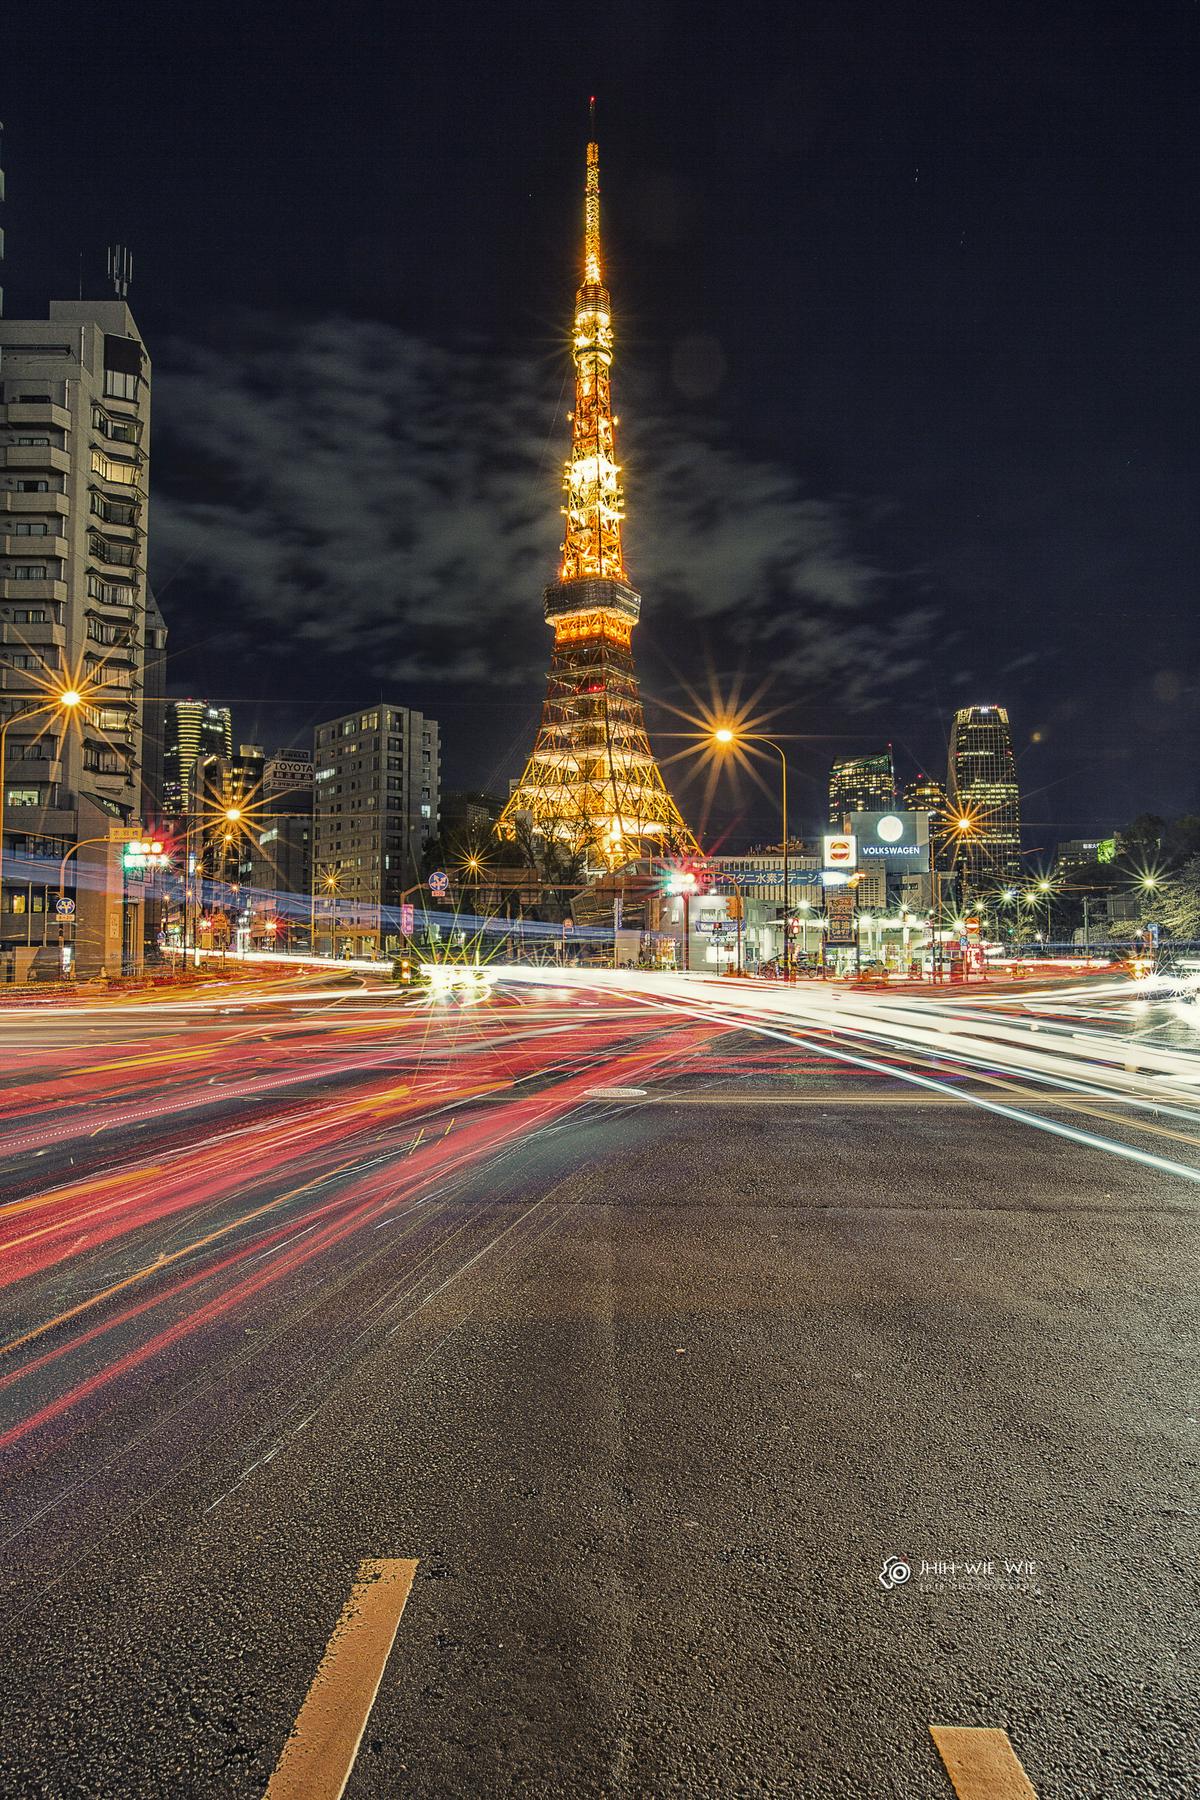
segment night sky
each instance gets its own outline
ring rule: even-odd
[[[386,694],[442,721],[446,785],[506,788],[532,743],[550,650],[540,590],[554,575],[588,94],[597,94],[607,261],[618,338],[614,382],[627,494],[627,564],[645,599],[635,646],[659,752],[674,756],[696,699],[740,691],[793,743],[800,808],[817,818],[829,758],[892,740],[901,772],[943,771],[949,715],[961,703],[1005,703],[1014,722],[1029,849],[1154,811],[1198,809],[1197,207],[1200,13],[1195,5],[715,6],[619,0],[604,6],[243,5],[59,7],[6,20],[7,314],[34,317],[61,296],[102,295],[105,245],[116,238],[135,253],[130,303],[155,362],[151,571],[170,630],[172,691],[234,703],[236,735],[280,747],[334,714]],[[765,797],[720,787],[707,834],[737,845],[772,828]],[[670,777],[695,824],[702,785],[674,762]]]

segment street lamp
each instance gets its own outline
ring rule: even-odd
[[[783,944],[783,971],[785,980],[790,976],[791,965],[789,931],[790,915],[790,888],[787,780],[787,760],[785,751],[771,739],[756,733],[744,733],[727,724],[715,728],[712,733],[712,741],[721,751],[744,743],[760,744],[772,750],[779,756],[781,764],[782,871],[784,895]]]
[[[72,684],[59,689],[50,690],[47,698],[30,707],[8,715],[0,726],[0,945],[2,947],[4,824],[7,800],[6,777],[7,737],[11,724],[45,713],[55,716],[71,717],[89,696],[80,686]]]
[[[224,822],[228,826],[238,826],[245,815],[242,807],[234,802],[206,815],[202,813],[190,819],[185,831],[184,844],[184,875],[185,891],[183,948],[185,961],[188,947],[188,921],[193,917],[196,888],[191,847],[192,837],[198,825],[203,832],[205,827]],[[191,935],[194,946],[196,939],[196,933],[194,927]],[[225,843],[230,842],[230,834],[226,834]],[[201,891],[203,879],[201,874]]]
[[[339,867],[330,865],[320,874],[319,880],[322,891],[330,897],[331,906],[330,931],[330,955],[333,956],[335,949],[334,912],[335,900],[340,890],[341,871]],[[310,949],[314,955],[318,954],[315,925],[317,884],[314,880],[311,894],[310,915]]]

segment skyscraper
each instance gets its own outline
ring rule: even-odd
[[[928,813],[930,844],[937,844],[945,831],[949,804],[947,794],[941,782],[925,773],[921,773],[905,787],[902,798],[904,810]]]
[[[986,705],[962,708],[955,715],[950,740],[947,784],[951,810],[949,823],[953,864],[962,881],[964,895],[977,895],[992,886],[1014,880],[1020,875],[1020,820],[1018,787],[1009,718],[1004,707]]]
[[[845,814],[852,812],[866,812],[887,810],[895,806],[895,779],[892,752],[890,744],[885,751],[863,756],[836,759],[831,766],[829,781],[829,823],[841,830]]]
[[[573,336],[575,383],[571,458],[564,473],[565,529],[557,581],[544,590],[545,616],[555,635],[541,724],[530,759],[497,824],[498,834],[513,840],[523,824],[534,836],[581,854],[592,871],[620,868],[646,852],[695,851],[699,848],[667,790],[648,741],[630,639],[640,614],[640,596],[629,583],[622,548],[623,503],[610,390],[613,338],[610,295],[603,281],[600,228],[598,146],[592,137],[586,156],[583,280],[577,292]]]
[[[439,725],[415,710],[391,705],[377,705],[318,726],[315,733],[313,870],[317,943],[330,949],[331,925],[335,912],[341,937],[366,954],[378,954],[399,941],[396,909],[404,893],[421,883],[423,842],[437,833],[440,790]],[[326,894],[331,900],[327,911],[321,911]]]
[[[163,812],[168,818],[180,818],[190,810],[193,766],[203,757],[213,756],[231,759],[233,754],[232,714],[229,708],[214,706],[204,701],[186,699],[169,702],[166,709],[163,758]]]
[[[76,844],[65,875],[77,901],[72,946],[80,972],[115,971],[141,957],[137,894],[122,876],[121,841],[141,820],[145,664],[162,653],[161,623],[148,598],[146,571],[151,369],[144,342],[124,301],[52,301],[45,321],[0,320],[0,709],[6,717],[27,713],[48,687],[80,686],[93,695],[69,726],[44,713],[10,729],[2,822],[6,828],[5,891],[0,900],[0,942],[42,953],[34,963],[57,961],[58,931],[46,926],[47,896],[57,891],[59,859]]]

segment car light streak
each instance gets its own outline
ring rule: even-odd
[[[6,1140],[7,1175],[27,1189],[0,1207],[0,1287],[6,1291],[6,1342],[0,1345],[1,1450],[63,1420],[197,1333],[207,1333],[272,1292],[292,1296],[336,1255],[364,1256],[367,1232],[373,1256],[410,1256],[400,1235],[375,1233],[419,1206],[449,1204],[447,1184],[482,1163],[493,1164],[570,1117],[596,1082],[643,1083],[671,1055],[714,1036],[708,1025],[682,1020],[670,1028],[621,1002],[574,1037],[545,1018],[499,1002],[436,1016],[375,996],[350,1020],[342,1007],[313,1022],[277,1010],[261,1028],[211,1010],[193,1015],[186,1056],[159,1051],[71,1062],[73,1038],[22,1031],[8,1066],[2,1105],[25,1126]],[[91,1158],[106,1154],[91,1136],[145,1116],[153,1128],[146,1152],[117,1167],[86,1167],[64,1182],[65,1146],[86,1145]],[[249,1095],[267,1114],[230,1130],[226,1115],[211,1136],[193,1122],[196,1107],[213,1103],[208,1081],[213,1056],[221,1058],[221,1104]],[[86,1269],[73,1302],[34,1310],[48,1274]],[[54,1148],[59,1181],[39,1181],[29,1156]],[[434,1242],[443,1248],[476,1230],[470,1209]],[[384,1310],[421,1295],[406,1281]],[[336,1020],[343,1049],[331,1056],[328,1025]]]
[[[1192,1053],[1138,1046],[1138,1060],[1150,1063],[1154,1082],[1122,1066],[1128,1058],[1122,1040],[1110,1034],[1072,1035],[1056,1049],[1029,1048],[1007,1018],[989,1022],[975,1012],[964,1019],[954,1001],[931,997],[920,1002],[791,988],[755,990],[753,1006],[747,1006],[745,992],[733,996],[717,980],[676,976],[637,977],[590,972],[580,980],[626,993],[630,1000],[660,1011],[675,1011],[788,1044],[862,1070],[943,1094],[953,1092],[964,1102],[1034,1129],[1187,1181],[1200,1183],[1200,1169],[1124,1142],[1044,1117],[916,1070],[839,1046],[837,1037],[876,1047],[918,1049],[973,1073],[981,1066],[1024,1078],[1049,1082],[1090,1099],[1162,1110],[1163,1086],[1173,1096],[1200,1083],[1200,1060]],[[828,1036],[813,1039],[794,1029],[801,1021]],[[520,978],[537,982],[538,970],[520,971]]]

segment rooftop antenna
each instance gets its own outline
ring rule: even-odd
[[[112,284],[116,297],[121,300],[126,299],[130,282],[133,274],[133,261],[131,253],[126,247],[117,244],[108,246],[107,261],[108,277]]]

